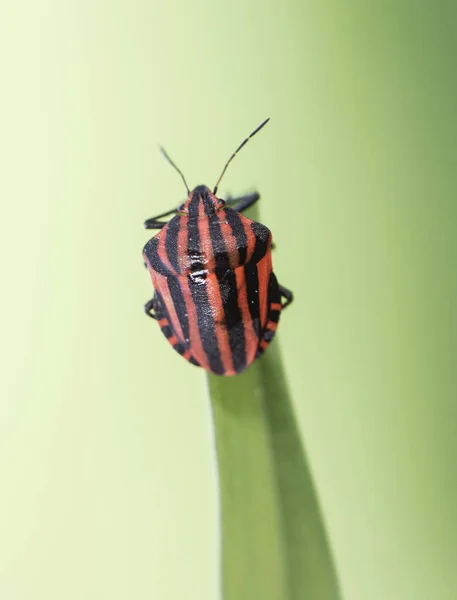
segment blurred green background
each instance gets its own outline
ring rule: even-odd
[[[156,144],[163,143],[192,185],[213,185],[226,159],[244,137],[268,115],[272,121],[233,162],[220,189],[221,195],[258,189],[262,192],[261,215],[276,240],[275,269],[281,282],[295,291],[296,301],[283,317],[279,337],[306,449],[311,464],[345,600],[441,600],[457,598],[457,507],[456,202],[457,9],[454,2],[374,1],[161,2],[141,0],[20,0],[0,6],[1,116],[1,221],[0,538],[0,597],[9,600],[182,599],[211,600],[217,597],[217,516],[214,456],[204,373],[188,365],[167,346],[156,325],[143,316],[142,305],[153,293],[140,253],[148,237],[142,221],[183,201],[183,183],[158,153]]]

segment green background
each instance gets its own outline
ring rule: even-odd
[[[19,0],[0,7],[1,114],[1,212],[0,545],[0,597],[9,600],[182,599],[213,600],[217,589],[217,501],[212,437],[205,377],[170,350],[157,328],[141,311],[151,293],[150,279],[141,262],[141,248],[148,238],[141,221],[183,201],[183,183],[158,153],[156,144],[163,143],[191,184],[214,184],[226,159],[244,137],[268,115],[272,122],[236,157],[220,188],[221,195],[259,189],[262,193],[261,216],[276,240],[275,270],[281,282],[294,290],[297,299],[282,319],[279,338],[306,450],[311,464],[345,600],[441,600],[457,598],[457,507],[456,222],[456,104],[457,11],[453,2],[374,1],[158,2],[142,0]]]

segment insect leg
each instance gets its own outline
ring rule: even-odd
[[[285,298],[285,302],[280,304],[282,304],[282,309],[283,309],[293,302],[293,293],[289,290],[283,286],[279,285],[279,289],[281,297],[281,298]]]
[[[228,198],[227,203],[230,207],[239,212],[242,212],[251,206],[257,201],[259,200],[260,196],[257,192],[255,192],[248,195],[236,198]]]
[[[166,221],[160,221],[161,218],[168,216],[176,212],[176,208],[166,212],[155,217],[148,219],[144,222],[144,227],[147,229],[160,229],[164,227],[168,222]]]
[[[152,318],[156,320],[156,316],[154,310],[154,298],[150,300],[144,305],[144,310],[146,314],[147,315]]]

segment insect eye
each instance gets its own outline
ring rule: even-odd
[[[222,199],[218,199],[218,203],[217,204],[218,208],[222,208],[226,205],[226,201]]]
[[[187,215],[187,212],[183,209],[185,208],[185,204],[181,204],[176,210],[176,213],[180,215],[185,216]]]

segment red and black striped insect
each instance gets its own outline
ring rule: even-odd
[[[219,375],[235,375],[243,371],[264,352],[274,337],[282,309],[292,302],[293,297],[290,291],[279,285],[272,269],[271,245],[272,237],[269,228],[240,214],[259,199],[259,194],[255,193],[225,201],[216,196],[219,184],[230,162],[244,145],[267,123],[268,118],[243,141],[227,162],[212,193],[208,187],[201,185],[190,191],[182,173],[162,148],[163,154],[182,177],[188,193],[187,201],[177,208],[147,220],[144,228],[161,230],[144,247],[143,256],[150,273],[155,292],[154,296],[145,306],[146,314],[157,320],[165,336],[174,349],[191,363]],[[161,220],[175,213],[169,221]]]

